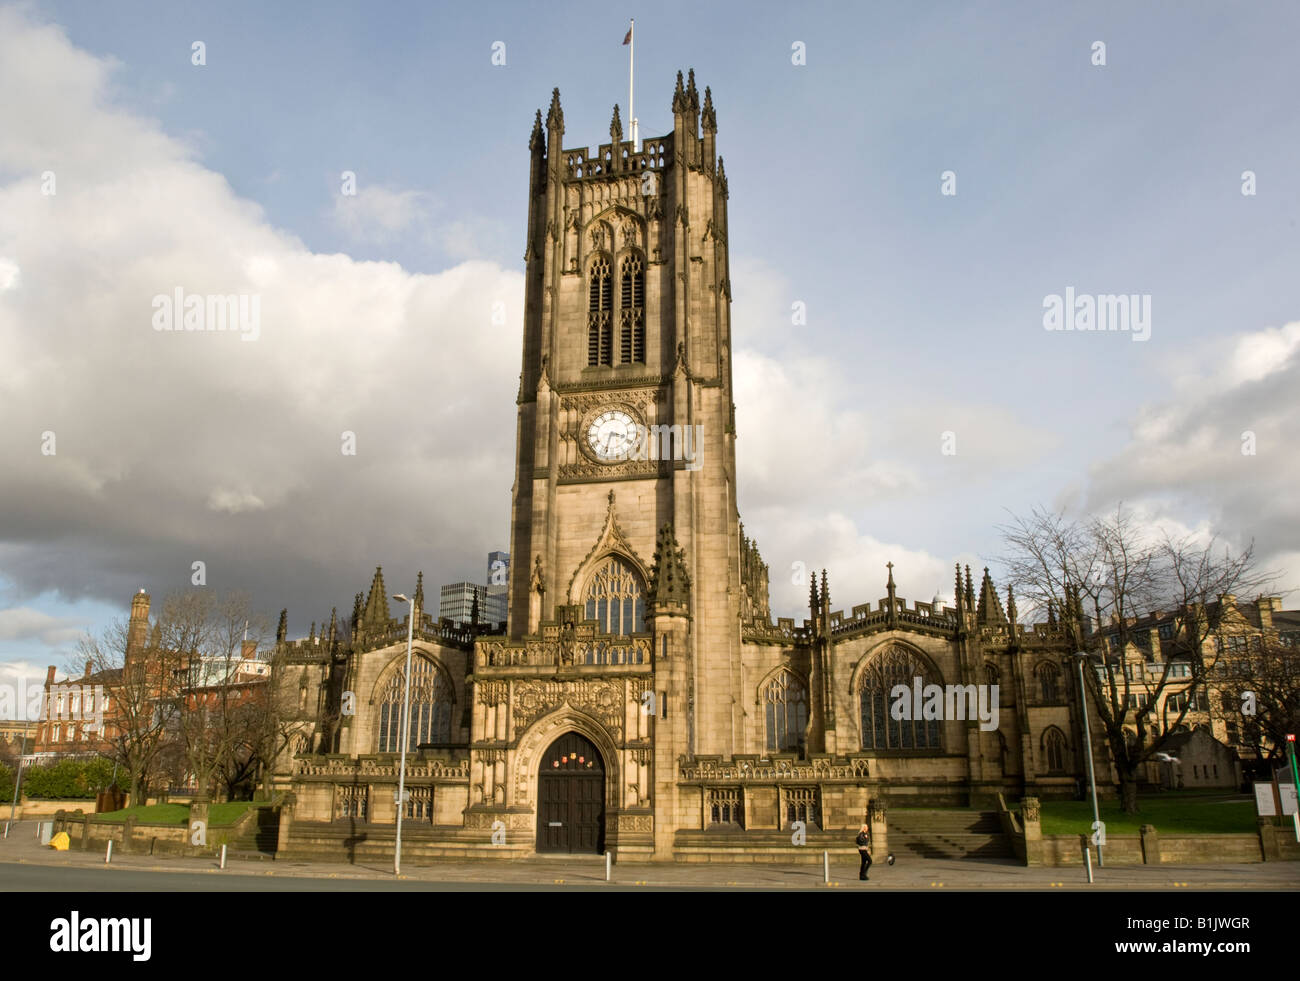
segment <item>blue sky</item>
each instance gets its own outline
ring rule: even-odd
[[[1300,314],[1296,5],[1140,4],[665,4],[595,15],[586,5],[318,4],[37,2],[3,7],[5,81],[23,97],[0,110],[0,356],[14,368],[0,379],[10,473],[0,484],[0,658],[32,670],[68,661],[71,634],[121,615],[134,587],[159,595],[187,584],[190,555],[209,555],[224,584],[257,592],[272,615],[287,604],[296,634],[365,587],[376,563],[400,584],[422,567],[430,584],[480,576],[486,552],[507,543],[519,314],[498,334],[479,318],[478,297],[519,297],[532,114],[561,88],[568,148],[605,142],[613,103],[627,111],[626,17],[637,16],[637,107],[643,138],[670,131],[674,74],[690,66],[712,90],[729,183],[742,516],[771,566],[776,611],[799,616],[790,563],[829,566],[837,607],[876,599],[891,557],[902,595],[921,600],[950,587],[951,562],[990,563],[1001,549],[995,525],[1038,504],[1088,511],[1131,501],[1152,524],[1259,543],[1285,594],[1300,584],[1300,525],[1292,495]],[[130,289],[225,263],[272,273],[282,304],[303,307],[295,332],[197,366],[139,336]],[[1152,338],[1043,331],[1043,298],[1070,286],[1082,293],[1151,295]],[[390,493],[310,452],[312,419],[336,434],[364,415]],[[34,432],[59,431],[62,470],[41,469]],[[31,198],[44,170],[59,173],[58,214]],[[359,197],[339,198],[343,170],[358,174]],[[1240,454],[1242,431],[1259,432],[1258,455]],[[940,455],[940,432],[957,432],[957,456]],[[462,462],[452,477],[434,462],[450,451]],[[808,305],[807,325],[789,323],[794,301]],[[939,193],[945,170],[956,172],[956,195]],[[190,64],[193,41],[206,44],[206,65]],[[1256,173],[1257,194],[1241,194],[1244,170]],[[791,65],[792,43],[806,44],[806,65]],[[1106,65],[1090,63],[1096,40],[1106,42]],[[491,64],[495,41],[506,43],[506,65]]]

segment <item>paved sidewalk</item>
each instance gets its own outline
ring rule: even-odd
[[[857,862],[831,861],[829,885],[823,881],[822,865],[653,863],[613,865],[611,883],[617,886],[642,886],[683,889],[740,888],[778,889],[971,890],[1300,890],[1300,862],[1179,866],[1128,866],[1094,869],[1095,884],[1088,885],[1084,868],[1028,868],[1007,860],[932,860],[902,856],[892,868],[879,861],[873,865],[870,882],[857,880]],[[405,865],[402,878],[411,882],[592,887],[605,885],[605,864],[602,856],[563,859],[538,858],[446,862],[435,865]],[[122,869],[248,877],[250,890],[264,876],[359,880],[393,880],[391,865],[262,860],[230,858],[223,872],[211,858],[127,855],[115,851],[110,870]],[[15,825],[8,840],[0,839],[0,862],[68,868],[104,867],[103,850],[58,852],[36,841],[34,822]]]

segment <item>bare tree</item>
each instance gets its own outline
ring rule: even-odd
[[[99,637],[88,635],[77,644],[80,658],[89,663],[105,695],[103,742],[110,757],[130,775],[130,803],[142,803],[148,792],[168,736],[176,719],[181,661],[177,652],[159,644],[159,631],[133,635],[126,621],[119,620],[109,625]]]
[[[1287,735],[1300,732],[1300,650],[1281,643],[1277,637],[1265,635],[1223,665],[1222,677],[1217,686],[1222,710],[1241,715],[1240,745],[1251,748],[1260,760],[1275,761],[1284,759]]]
[[[278,648],[272,657],[270,682],[265,686],[250,718],[250,735],[253,741],[254,752],[260,768],[262,787],[266,799],[271,799],[273,777],[278,761],[286,754],[291,752],[301,736],[306,736],[310,730],[310,719],[314,714],[315,704],[305,704],[300,698],[298,687],[294,685],[286,649]]]
[[[261,618],[252,615],[247,597],[240,594],[218,595],[203,589],[170,596],[164,603],[161,619],[163,641],[182,653],[184,667],[177,714],[178,730],[189,775],[200,795],[211,795],[224,772],[239,756],[248,743],[247,712],[240,710],[252,691],[249,679],[240,673],[246,641],[259,642],[265,629]]]
[[[112,757],[130,773],[132,801],[141,801],[153,782],[167,771],[173,778],[187,774],[202,793],[209,793],[219,772],[241,740],[237,708],[246,686],[238,675],[246,630],[252,639],[262,636],[263,622],[249,612],[248,599],[239,595],[219,596],[201,588],[165,597],[153,626],[139,625],[134,635],[128,622],[113,623],[100,638],[86,637],[78,647],[81,656],[98,676],[108,698],[105,736]]]
[[[1161,752],[1194,705],[1199,707],[1216,662],[1215,645],[1206,642],[1232,613],[1227,597],[1262,587],[1269,578],[1256,570],[1252,545],[1235,554],[1212,538],[1207,541],[1148,533],[1122,505],[1109,514],[1080,521],[1067,520],[1061,513],[1035,509],[1028,518],[1017,517],[1001,530],[1010,553],[1004,559],[1015,589],[1051,617],[1058,616],[1074,651],[1085,653],[1091,670],[1084,671],[1084,682],[1113,759],[1125,813],[1137,811],[1137,783],[1141,766]],[[1155,611],[1170,611],[1161,621],[1169,625],[1171,648],[1165,658],[1148,657],[1149,629],[1135,630],[1139,616]]]

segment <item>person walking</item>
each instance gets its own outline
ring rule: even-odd
[[[861,881],[869,881],[868,871],[872,863],[870,851],[871,847],[871,834],[869,825],[864,822],[856,839],[856,843],[861,857],[861,864],[859,877]]]

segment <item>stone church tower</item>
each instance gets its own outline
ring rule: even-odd
[[[509,606],[511,639],[535,633],[541,621],[582,619],[582,591],[598,562],[616,553],[648,584],[659,533],[666,532],[665,547],[684,551],[686,579],[673,597],[651,597],[646,626],[669,636],[668,658],[682,658],[687,687],[668,696],[682,701],[677,714],[693,721],[687,738],[692,752],[731,753],[734,737],[730,697],[739,660],[739,572],[727,245],[726,178],[715,150],[717,124],[708,89],[701,105],[692,70],[686,85],[678,73],[672,136],[646,140],[639,154],[624,140],[616,106],[608,143],[594,155],[584,150],[561,151],[565,121],[556,89],[544,128],[539,111],[532,136],[525,309],[512,525],[513,572]],[[684,610],[669,615],[660,609],[669,598]]]
[[[658,792],[645,785],[645,799],[670,798],[678,756],[733,753],[738,732],[733,700],[740,660],[740,555],[736,501],[725,173],[716,152],[716,117],[708,89],[701,101],[692,70],[685,84],[679,72],[673,101],[674,133],[636,147],[625,141],[616,106],[607,143],[596,151],[563,149],[564,118],[557,89],[544,123],[539,111],[532,132],[523,348],[512,516],[512,563],[508,634],[512,642],[571,632],[596,619],[599,634],[646,638],[640,710],[647,744],[632,756],[648,760],[652,730]],[[591,677],[616,677],[627,665],[603,665],[600,654],[578,650],[574,668]]]
[[[636,146],[625,137],[616,106],[607,145],[566,149],[559,91],[531,130],[525,288],[506,631],[486,636],[437,623],[415,593],[412,682],[405,678],[407,620],[391,614],[381,569],[343,631],[335,619],[303,642],[277,637],[277,684],[299,727],[277,768],[279,785],[294,794],[279,834],[289,853],[379,855],[392,847],[399,748],[406,741],[404,848],[424,858],[614,852],[624,860],[815,860],[822,847],[845,847],[865,819],[884,842],[886,805],[988,805],[1002,795],[1071,796],[1085,760],[1065,623],[1021,624],[1009,590],[1005,608],[986,569],[977,593],[970,569],[956,571],[954,607],[898,597],[891,568],[882,571],[883,597],[845,610],[833,609],[828,573],[811,577],[807,620],[770,619],[767,567],[737,514],[726,180],[710,91],[698,92],[693,75],[676,77],[673,132]],[[957,714],[899,713],[898,687],[973,700]],[[409,686],[411,725],[401,726]]]

